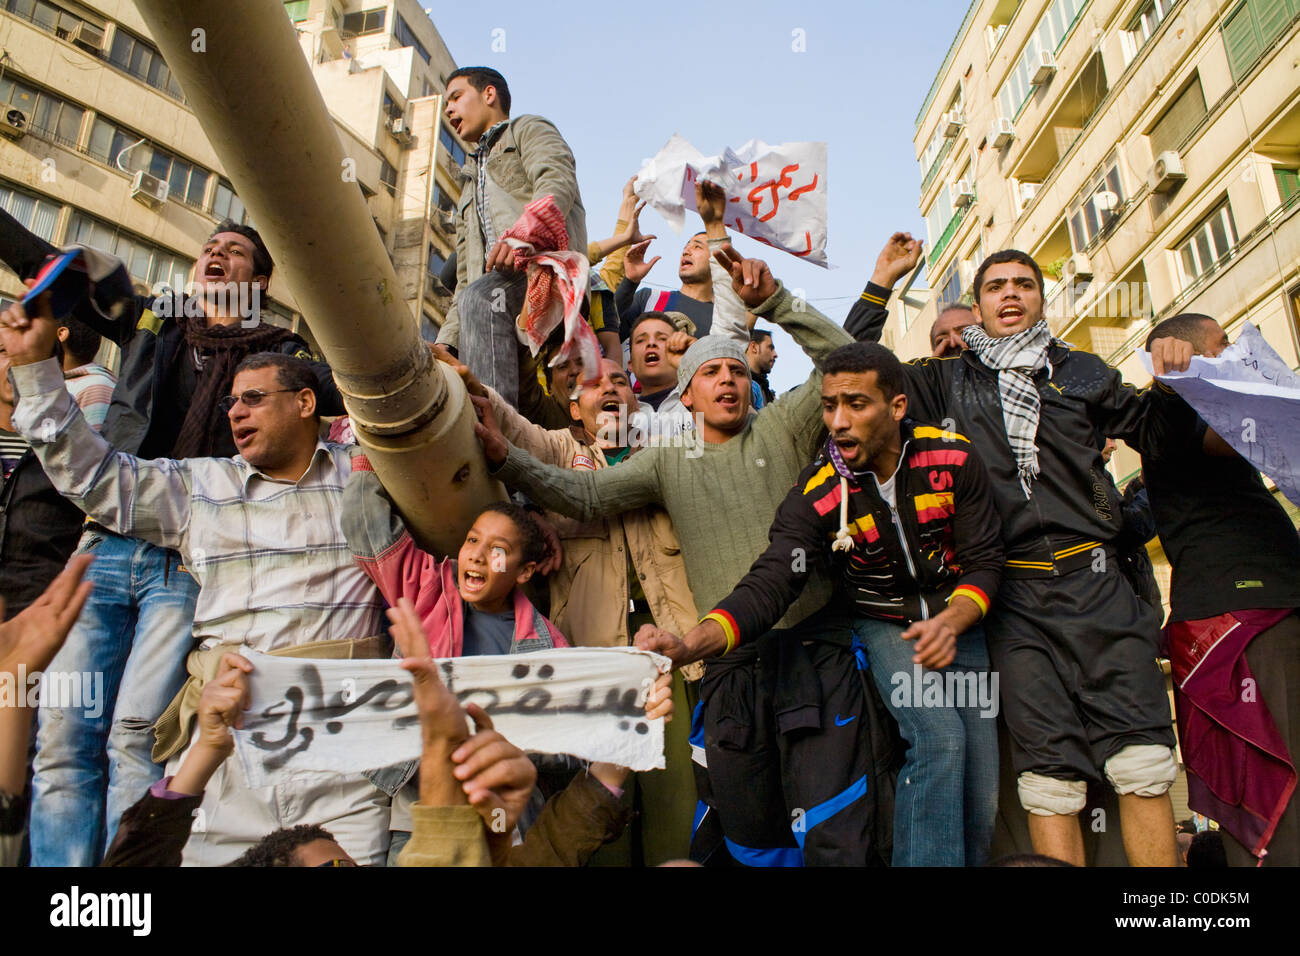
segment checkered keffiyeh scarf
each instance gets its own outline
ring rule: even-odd
[[[1027,498],[1031,497],[1031,480],[1039,475],[1038,449],[1035,441],[1040,417],[1040,397],[1033,381],[1033,374],[1048,367],[1047,352],[1053,338],[1044,319],[1027,329],[1006,337],[990,337],[979,324],[967,327],[963,332],[963,339],[985,365],[998,372],[998,384],[1006,433],[1016,460],[1020,481]]]

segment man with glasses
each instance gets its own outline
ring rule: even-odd
[[[92,718],[84,709],[44,707],[39,711],[31,815],[32,860],[38,865],[91,866],[99,862],[122,813],[161,773],[150,757],[153,723],[184,680],[184,663],[198,588],[176,551],[111,531],[92,521],[85,524],[77,550],[97,557],[86,577],[94,583],[93,594],[51,669],[103,674],[103,710]],[[227,220],[219,224],[201,249],[193,276],[194,295],[135,296],[125,267],[105,255],[111,267],[79,299],[60,308],[121,348],[120,374],[101,432],[114,449],[146,460],[235,455],[231,429],[216,401],[229,392],[235,368],[246,356],[267,350],[310,359],[306,344],[295,333],[241,313],[268,285],[274,264],[256,229]],[[25,279],[35,276],[61,252],[0,210],[0,260]],[[342,402],[327,365],[312,363],[320,413],[343,414]],[[27,315],[18,305],[0,320],[24,329]]]
[[[335,657],[385,656],[380,594],[352,560],[337,519],[351,466],[349,448],[318,441],[317,377],[308,363],[273,351],[248,356],[236,368],[230,393],[222,401],[237,454],[233,458],[203,457],[145,460],[119,451],[90,427],[65,388],[57,361],[51,358],[56,326],[45,307],[16,327],[9,312],[0,323],[0,340],[9,352],[18,400],[13,418],[16,430],[27,438],[54,486],[108,532],[134,537],[178,552],[199,585],[191,633],[201,646],[187,660],[191,681],[158,721],[158,759],[182,752],[201,685],[216,674],[224,651],[241,644],[263,652],[300,654],[304,645],[328,642]],[[202,806],[204,826],[187,844],[186,863],[212,866],[230,862],[265,835],[269,816],[281,827],[307,821],[328,826],[348,853],[360,863],[380,864],[386,857],[388,798],[361,775],[339,775],[306,782],[297,780],[261,790],[248,787],[237,763],[226,763],[211,780]]]

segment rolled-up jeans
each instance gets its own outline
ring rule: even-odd
[[[997,810],[998,774],[996,717],[998,704],[997,685],[990,675],[988,654],[982,629],[976,625],[957,638],[956,656],[949,666],[935,672],[914,664],[915,640],[903,641],[905,626],[870,618],[858,618],[853,627],[867,652],[870,672],[884,702],[897,721],[908,748],[895,792],[893,866],[982,866],[987,860]]]
[[[526,274],[517,272],[507,273],[489,272],[466,287],[457,300],[457,309],[460,317],[459,356],[479,381],[495,390],[513,406],[517,407],[519,392],[520,345],[516,330],[516,320],[523,306],[527,285]]]
[[[94,866],[100,862],[123,814],[163,773],[152,760],[153,724],[185,681],[185,657],[193,645],[192,628],[198,586],[175,552],[97,529],[86,530],[76,550],[96,557],[85,575],[94,587],[66,642],[46,670],[47,679],[56,674],[64,685],[79,684],[83,690],[80,702],[66,694],[39,709],[31,817],[32,863],[38,866]]]

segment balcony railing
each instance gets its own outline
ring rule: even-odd
[[[928,262],[931,268],[941,258],[946,247],[953,238],[969,207],[964,207],[956,211],[936,243],[928,258]]]

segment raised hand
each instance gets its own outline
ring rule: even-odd
[[[733,290],[747,307],[753,310],[777,292],[778,287],[765,262],[758,259],[745,259],[729,245],[725,245],[715,252],[715,258],[731,274]]]
[[[878,257],[871,282],[890,289],[897,281],[915,268],[919,262],[923,244],[921,240],[914,239],[910,233],[896,232],[888,240]]]
[[[624,273],[629,280],[635,283],[641,282],[661,257],[657,255],[647,263],[644,257],[651,239],[643,239],[628,250],[624,260]]]

